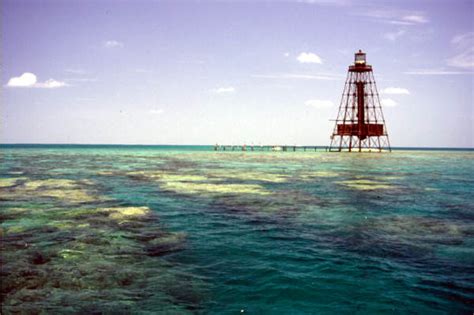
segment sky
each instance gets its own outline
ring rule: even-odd
[[[161,144],[245,144],[328,145],[341,97],[348,66],[353,63],[354,53],[360,49],[367,53],[367,61],[373,68],[392,146],[474,147],[474,0],[415,0],[407,1],[342,0],[274,1],[114,1],[96,0],[48,1],[2,0],[1,5],[1,74],[0,143]]]

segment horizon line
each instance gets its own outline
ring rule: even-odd
[[[213,147],[217,144],[132,144],[122,143],[118,144],[110,143],[41,143],[19,142],[12,142],[4,143],[0,142],[0,146],[11,145],[35,145],[42,146],[53,145],[61,146],[59,145],[68,146],[66,145],[73,146],[202,146],[200,147],[208,146]],[[474,150],[474,146],[472,147],[459,147],[437,146],[392,146],[392,149],[405,149],[403,148],[412,149],[453,149],[470,150]],[[290,144],[220,144],[220,146],[244,146],[242,145],[251,146],[309,146],[325,148],[323,147],[329,147],[329,145],[320,145]]]

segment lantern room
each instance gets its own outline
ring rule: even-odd
[[[366,63],[366,54],[359,50],[355,55],[355,65],[365,65]]]

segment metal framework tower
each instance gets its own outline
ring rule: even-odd
[[[371,65],[366,64],[366,54],[360,50],[355,55],[355,59],[354,64],[349,66],[348,73],[333,133],[331,136],[331,142],[329,150],[338,152],[345,151],[369,152],[374,151],[378,152],[387,151],[391,151],[390,144],[380,101]]]

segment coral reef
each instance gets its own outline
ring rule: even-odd
[[[5,181],[17,186],[4,185],[0,191],[7,201],[1,212],[1,292],[2,314],[33,313],[132,313],[155,310],[157,303],[168,313],[190,313],[199,308],[204,285],[198,278],[182,271],[180,266],[167,261],[164,256],[182,250],[186,243],[186,234],[163,231],[156,213],[146,206],[124,206],[120,205],[100,206],[100,200],[111,200],[95,193],[93,181],[61,179],[26,180],[17,178]],[[22,186],[15,184],[23,180]],[[171,288],[182,287],[181,291]]]

